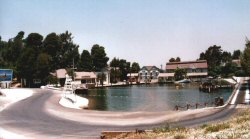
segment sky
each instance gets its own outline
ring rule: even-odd
[[[5,41],[16,36],[19,31],[25,31],[25,38],[30,33],[35,32],[39,33],[45,37],[50,33],[54,32],[58,34],[65,32],[67,30],[72,33],[74,37],[73,41],[80,46],[79,50],[80,54],[84,49],[90,51],[92,46],[96,44],[104,46],[108,57],[112,59],[115,57],[132,62],[138,62],[141,66],[154,65],[160,68],[161,65],[165,66],[166,62],[172,57],[180,57],[182,61],[196,60],[201,52],[204,52],[209,46],[216,45],[221,46],[223,50],[231,52],[238,49],[243,50],[245,46],[245,38],[250,36],[250,0],[0,0],[0,35]]]

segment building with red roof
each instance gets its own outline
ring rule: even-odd
[[[172,81],[174,77],[174,73],[177,68],[184,69],[186,70],[187,74],[187,78],[192,79],[190,80],[196,81],[201,80],[199,79],[207,77],[208,73],[208,65],[206,60],[199,60],[195,61],[191,61],[175,62],[168,62],[166,65],[166,73],[160,73],[158,78],[159,78]]]

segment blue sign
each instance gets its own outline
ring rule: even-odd
[[[12,81],[13,75],[13,70],[9,69],[0,69],[0,82],[5,81]]]

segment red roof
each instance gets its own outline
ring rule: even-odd
[[[166,69],[169,70],[173,69],[177,69],[177,67],[180,68],[184,69],[188,69],[191,68],[189,69],[204,68],[208,68],[207,61],[205,60],[200,60],[198,61],[192,61],[176,62],[170,62],[166,64]]]

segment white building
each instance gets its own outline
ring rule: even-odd
[[[150,82],[154,81],[158,79],[159,72],[159,68],[158,68],[155,66],[143,66],[139,72],[139,81],[142,82]]]

